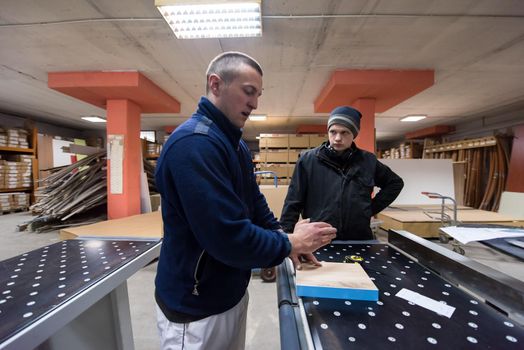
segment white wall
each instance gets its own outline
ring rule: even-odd
[[[421,194],[421,192],[434,192],[454,198],[454,187],[452,159],[380,159],[382,163],[388,166],[404,180],[404,188],[396,200],[390,205],[431,204],[440,204],[442,200],[436,199],[431,199],[426,196]]]

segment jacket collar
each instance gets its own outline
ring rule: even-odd
[[[232,124],[222,111],[220,111],[206,96],[202,96],[199,102],[197,110],[197,114],[203,115],[208,118],[215,123],[218,127],[225,135],[235,148],[238,148],[239,144],[242,134],[242,129],[237,128],[236,126]]]
[[[328,140],[322,144],[322,145],[318,147],[317,156],[322,160],[327,163],[336,168],[342,169],[346,169],[349,164],[355,156],[358,150],[354,142],[351,147],[342,153],[340,154],[330,148]]]

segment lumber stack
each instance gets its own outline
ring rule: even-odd
[[[450,158],[455,162],[464,162],[466,165],[466,170],[464,192],[464,205],[484,210],[497,211],[500,203],[500,198],[505,187],[510,155],[509,140],[506,136],[495,136],[449,143],[443,144],[433,144],[425,146],[424,153],[424,158]]]
[[[37,216],[25,225],[19,226],[20,230],[28,229],[32,231],[42,232],[72,225],[98,221],[106,219],[107,189],[106,152],[102,151],[91,155],[73,164],[68,166],[51,169],[51,175],[40,181],[40,186],[34,195],[41,199],[29,208]]]
[[[36,217],[23,225],[18,226],[21,231],[26,229],[38,232],[49,231],[72,226],[85,225],[107,219],[107,155],[105,150],[91,154],[71,165],[50,169],[51,174],[44,179],[39,181],[40,185],[34,196],[39,200],[29,208]],[[154,179],[154,168],[144,161],[144,169],[147,175],[150,192],[156,191]]]

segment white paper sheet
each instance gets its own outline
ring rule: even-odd
[[[124,135],[112,135],[108,135],[108,157],[110,161],[110,194],[123,194],[123,169],[124,147]]]
[[[524,229],[507,228],[478,228],[464,227],[450,226],[439,228],[444,232],[461,243],[466,244],[473,241],[479,241],[492,239],[499,238],[507,238],[520,237],[524,236]]]
[[[406,300],[412,302],[417,305],[427,309],[436,313],[450,318],[454,312],[456,308],[427,297],[415,292],[405,288],[402,288],[396,295],[396,296]]]

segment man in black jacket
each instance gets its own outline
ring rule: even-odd
[[[297,162],[286,197],[281,217],[282,229],[291,233],[300,216],[315,221],[326,222],[337,228],[337,240],[366,240],[373,239],[370,223],[371,218],[393,202],[403,188],[403,180],[388,167],[377,160],[374,154],[357,148],[353,141],[357,137],[360,127],[361,112],[351,107],[343,106],[334,109],[331,113],[327,124],[329,140],[318,147],[303,153]],[[380,190],[373,198],[372,193],[376,185]]]

